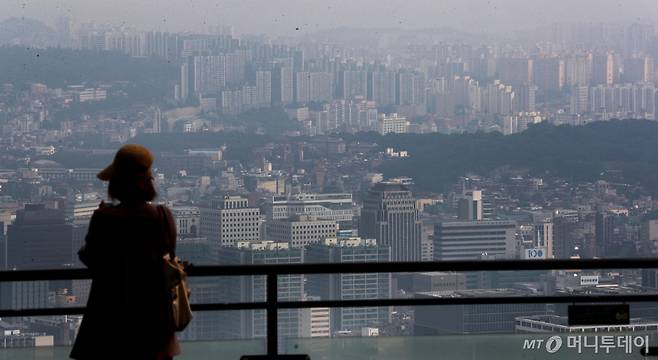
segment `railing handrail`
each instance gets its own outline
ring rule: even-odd
[[[535,260],[474,260],[419,262],[377,262],[355,263],[317,263],[283,264],[227,265],[211,265],[191,266],[188,270],[188,276],[229,276],[309,274],[370,273],[440,272],[499,271],[565,270],[620,269],[658,269],[658,258],[641,258],[635,259],[557,259]],[[72,269],[52,269],[0,271],[0,282],[51,280],[74,280],[91,278],[90,272],[82,267]]]
[[[187,270],[190,277],[235,276],[267,276],[266,302],[192,304],[193,311],[253,310],[265,310],[267,314],[267,350],[268,358],[276,358],[278,354],[278,310],[320,307],[376,307],[399,306],[449,305],[566,303],[600,302],[658,302],[658,293],[638,294],[603,295],[529,296],[510,296],[437,297],[341,300],[291,301],[279,301],[277,294],[277,279],[279,275],[304,274],[380,273],[444,272],[557,270],[658,269],[658,259],[646,258],[637,259],[558,259],[536,260],[479,260],[424,262],[398,262],[290,264],[229,265],[211,266],[192,266]],[[73,269],[0,271],[0,282],[91,279],[90,270],[77,268]],[[84,313],[85,307],[64,307],[58,308],[0,310],[0,317],[45,316],[67,315]]]

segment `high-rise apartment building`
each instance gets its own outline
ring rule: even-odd
[[[202,94],[219,95],[226,85],[226,59],[224,55],[209,55],[207,56],[194,56],[190,58],[191,62],[191,67],[190,71],[191,75],[189,80],[191,81],[194,94]]]
[[[611,85],[615,83],[617,79],[617,71],[616,67],[615,58],[613,54],[605,54],[603,55],[597,55],[593,56],[592,63],[592,83],[595,85]]]
[[[515,97],[514,99],[516,103],[513,110],[521,112],[536,112],[536,94],[538,90],[538,87],[533,85],[521,85],[515,92]]]
[[[565,59],[565,86],[587,86],[591,83],[592,63],[592,58],[589,56],[578,56]]]
[[[309,72],[296,72],[295,75],[295,102],[300,103],[306,103],[311,101],[311,76]]]
[[[369,85],[368,87],[369,99],[376,102],[380,106],[388,106],[396,103],[396,73],[391,71],[375,71],[369,74]]]
[[[272,102],[272,72],[268,71],[256,71],[256,93],[255,102],[260,106],[270,106]]]
[[[287,62],[275,64],[272,74],[272,102],[279,104],[288,104],[294,102],[294,77],[292,67],[287,66]]]
[[[413,105],[420,105],[425,103],[425,79],[423,75],[411,72],[401,72],[397,74],[396,93],[396,104],[406,106]]]
[[[559,58],[542,58],[534,60],[534,64],[533,68],[534,74],[534,84],[543,92],[557,92],[561,90],[565,83],[565,62]]]
[[[576,114],[582,114],[589,111],[589,86],[574,86],[572,89],[570,99],[570,113],[575,115]]]
[[[368,75],[367,71],[363,70],[345,70],[342,75],[342,93],[343,99],[349,100],[357,98],[366,99],[368,94],[367,88],[368,90]]]
[[[498,78],[504,83],[515,87],[526,84],[532,84],[534,72],[533,69],[534,64],[532,59],[522,58],[499,58],[497,64],[497,70]]]
[[[361,213],[359,228],[359,236],[363,238],[376,239],[378,244],[382,246],[387,246],[391,248],[391,261],[420,261],[422,248],[421,241],[421,223],[415,199],[407,186],[398,183],[386,182],[380,182],[373,186],[366,195]]]
[[[623,75],[623,81],[627,83],[649,82],[653,81],[654,76],[654,68],[653,59],[647,56],[646,57],[628,58],[624,60]]]
[[[330,102],[333,98],[333,78],[331,73],[319,72],[311,72],[309,82],[310,92],[309,90],[310,101],[317,102]]]

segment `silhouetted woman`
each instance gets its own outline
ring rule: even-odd
[[[70,358],[83,360],[116,359],[157,360],[170,359],[180,352],[171,321],[171,305],[164,283],[162,255],[175,250],[176,232],[171,212],[164,206],[154,206],[148,203],[156,197],[151,170],[153,156],[149,150],[138,145],[125,145],[116,154],[113,163],[97,175],[100,180],[109,181],[108,193],[115,205],[102,204],[92,216],[85,244],[79,253],[80,259],[90,270],[92,283],[86,310]]]

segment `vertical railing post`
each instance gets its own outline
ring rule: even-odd
[[[274,359],[278,354],[278,309],[277,305],[278,301],[278,290],[277,275],[274,273],[268,273],[266,279],[267,301],[266,317],[267,315],[267,350],[268,358]]]

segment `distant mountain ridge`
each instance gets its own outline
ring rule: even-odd
[[[54,29],[37,20],[29,18],[25,18],[11,17],[0,22],[0,45],[18,45],[40,47],[52,46],[57,40],[57,36]]]

